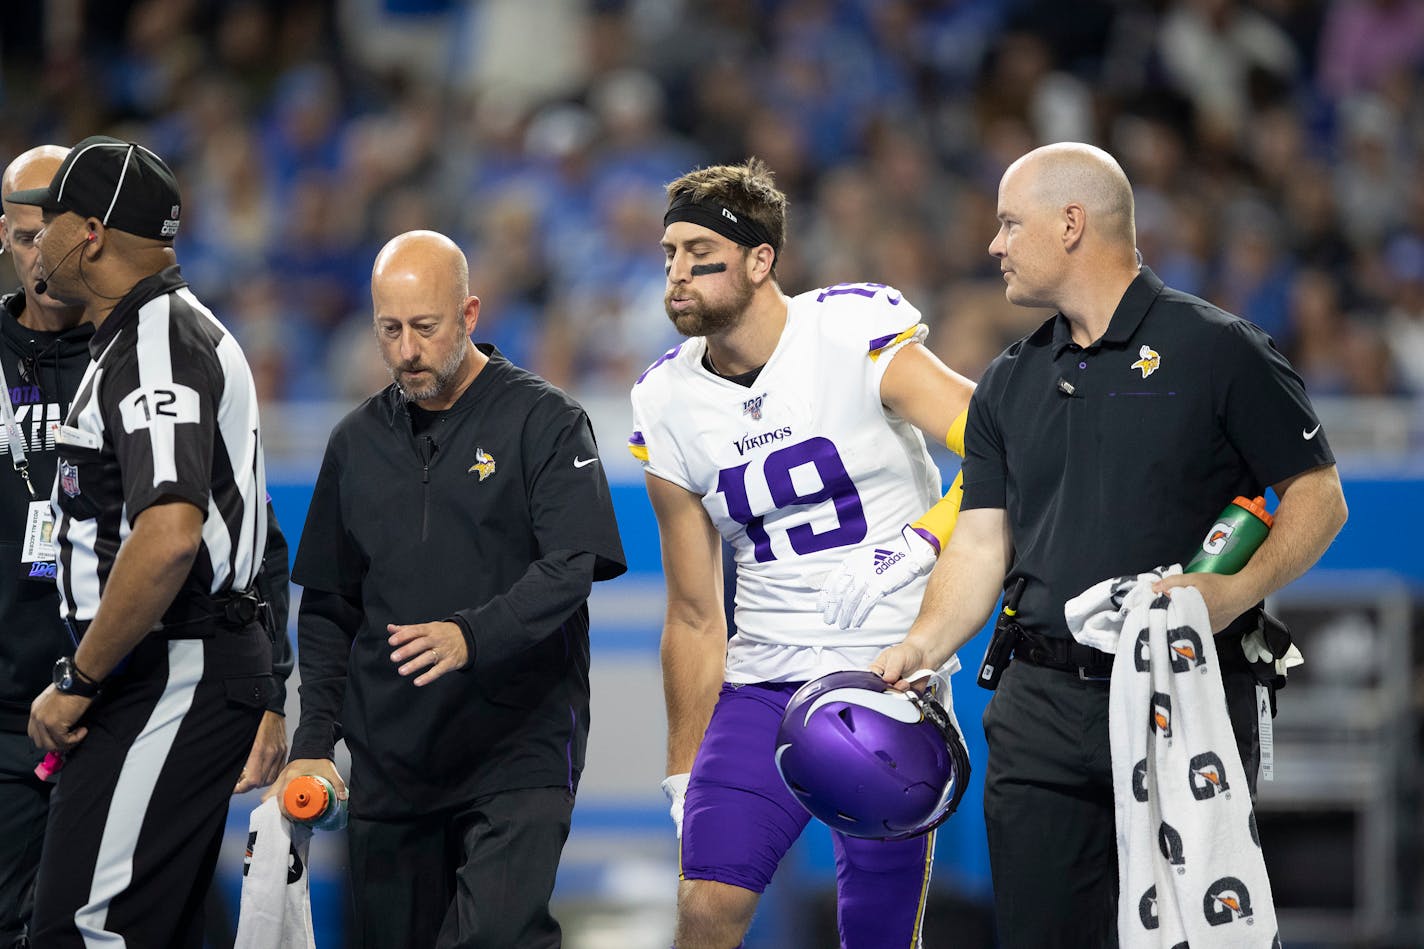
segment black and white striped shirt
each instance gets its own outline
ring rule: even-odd
[[[64,613],[73,622],[93,619],[120,547],[140,513],[163,498],[180,498],[205,511],[201,547],[177,599],[247,590],[260,572],[266,539],[265,476],[254,381],[238,343],[188,288],[176,265],[138,283],[118,304],[90,341],[93,359],[56,440],[60,459],[51,501],[56,511],[57,575]]]

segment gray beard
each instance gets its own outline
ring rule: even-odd
[[[400,394],[407,403],[428,401],[442,396],[452,387],[467,355],[468,339],[463,346],[456,347],[442,365],[433,367],[433,378],[424,388],[408,388],[400,380],[397,368],[387,364],[389,370]]]

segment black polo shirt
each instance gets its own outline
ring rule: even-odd
[[[991,363],[971,400],[966,431],[963,509],[1005,508],[1015,543],[1008,580],[1027,578],[1019,615],[1026,629],[1067,638],[1064,603],[1098,581],[1188,560],[1220,511],[1238,495],[1256,496],[1266,487],[1335,460],[1300,379],[1263,330],[1200,299],[1167,287],[1145,266],[1123,295],[1104,336],[1086,348],[1072,342],[1069,322],[1058,313]]]

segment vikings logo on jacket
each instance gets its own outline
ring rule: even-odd
[[[481,483],[496,472],[496,462],[490,455],[481,448],[477,447],[475,457],[475,463],[467,469],[468,473],[478,472]]]

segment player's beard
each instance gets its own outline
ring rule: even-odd
[[[729,297],[715,304],[709,304],[693,287],[685,291],[693,305],[687,309],[680,311],[673,309],[671,302],[671,289],[665,295],[665,311],[679,333],[688,338],[711,336],[733,327],[738,323],[752,300],[755,289],[744,273],[736,270]]]
[[[409,402],[418,402],[428,401],[439,397],[447,392],[457,380],[469,347],[468,339],[461,339],[460,344],[452,348],[451,352],[437,366],[428,367],[417,364],[396,366],[386,359],[386,365],[403,397]],[[414,371],[426,368],[430,369],[431,378],[426,384],[417,388],[402,380],[401,373]]]

